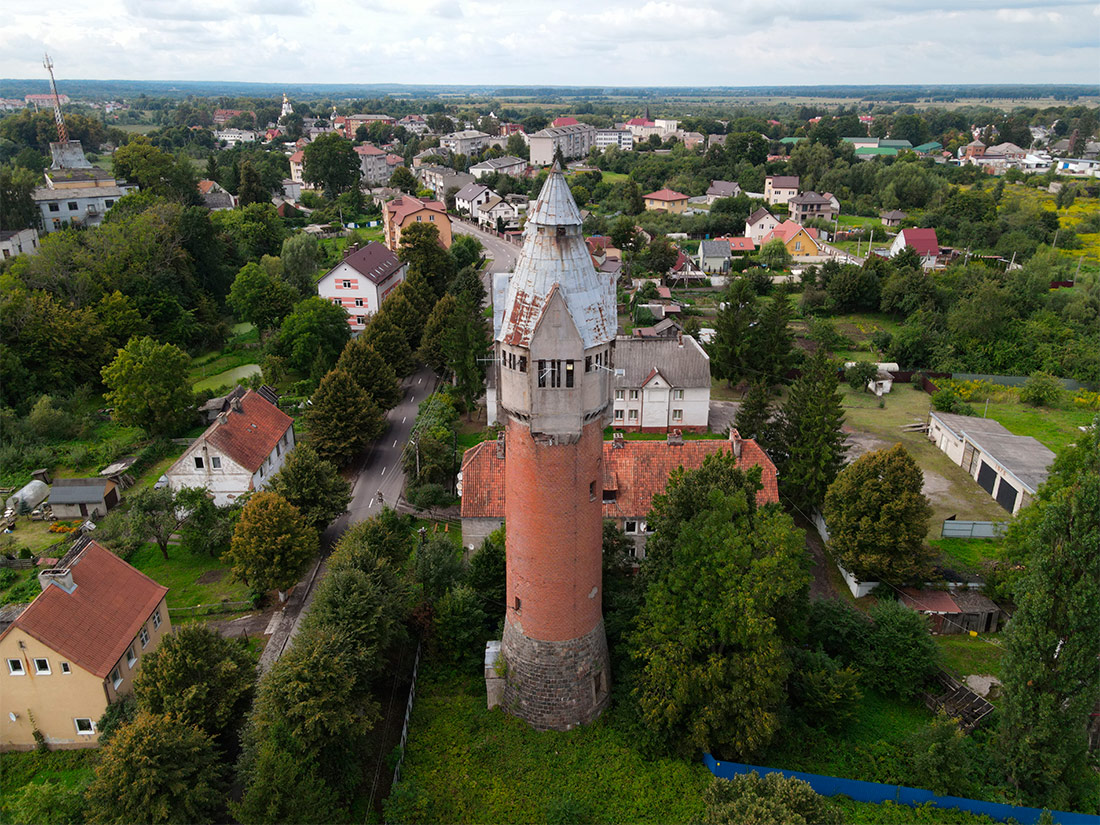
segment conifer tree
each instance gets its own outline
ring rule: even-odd
[[[381,356],[386,359],[398,377],[409,376],[415,370],[415,362],[404,330],[383,310],[374,316],[361,334]]]
[[[780,490],[794,505],[807,513],[821,506],[829,486],[842,468],[847,448],[842,427],[844,421],[836,367],[822,347],[804,363],[802,375],[793,384],[776,422],[775,435],[771,442],[772,456],[779,472]]]
[[[309,416],[310,440],[320,456],[340,466],[344,465],[357,455],[369,442],[380,436],[385,427],[385,420],[378,406],[349,375],[341,370],[331,370],[322,380],[313,398]]]
[[[485,390],[486,359],[489,353],[488,334],[485,323],[467,293],[459,300],[448,331],[444,339],[444,348],[447,358],[447,368],[454,377],[454,386],[470,420],[478,399]]]
[[[401,398],[401,388],[393,368],[377,351],[365,335],[360,335],[347,343],[337,362],[336,369],[346,371],[352,378],[382,410],[392,409]]]
[[[773,293],[772,299],[764,308],[760,314],[759,323],[754,332],[754,349],[756,356],[755,367],[763,373],[769,384],[773,386],[784,382],[785,375],[794,363],[793,336],[789,326],[793,313],[786,289],[781,287]]]
[[[737,411],[735,421],[735,426],[742,438],[751,438],[764,445],[767,441],[767,427],[772,414],[770,394],[766,383],[762,380],[755,380],[750,384],[748,392]]]
[[[269,199],[269,194],[264,188],[259,174],[250,160],[246,159],[241,162],[238,189],[238,200],[242,207],[254,203],[266,203]]]
[[[752,332],[752,328],[758,317],[757,297],[749,281],[744,278],[736,278],[730,285],[723,298],[724,307],[719,310],[716,321],[716,335],[710,347],[713,374],[732,386],[752,371],[759,355],[755,350]]]

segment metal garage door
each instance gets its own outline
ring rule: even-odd
[[[1012,513],[1018,496],[1018,490],[1009,483],[1006,479],[1002,477],[996,498],[997,502],[1010,513]]]
[[[990,466],[981,460],[977,480],[980,486],[992,495],[996,478],[996,473]]]

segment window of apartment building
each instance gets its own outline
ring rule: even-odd
[[[139,641],[142,648],[146,647],[148,643],[150,638],[147,629],[143,626],[139,631]]]
[[[527,357],[523,355],[519,356],[518,367],[519,371],[525,373],[527,372]]]
[[[51,671],[48,659],[44,658],[34,658],[33,663],[36,675],[50,675]]]
[[[625,391],[618,388],[615,392],[615,400],[624,400],[625,396]]]
[[[59,212],[59,204],[55,203],[48,203],[48,210],[51,212]]]
[[[356,321],[357,325],[365,325],[366,317],[364,316],[357,316]]]
[[[640,390],[633,389],[629,391],[629,396],[630,400],[638,400],[640,396]]]
[[[333,304],[337,306],[341,306],[342,305],[341,300],[340,298],[335,298],[331,299]]]
[[[9,674],[15,676],[21,676],[26,674],[22,660],[17,658],[8,658],[7,662],[9,670]]]
[[[61,671],[63,675],[67,675],[71,674],[71,668],[69,662],[61,662]]]
[[[72,202],[68,202],[67,205],[69,211],[78,211],[78,203],[74,201]]]
[[[683,400],[684,396],[684,391],[681,389],[673,390],[673,400]]]
[[[537,384],[539,388],[545,388],[547,385],[547,375],[548,371],[547,366],[547,362],[542,359],[538,359],[538,375]]]
[[[211,465],[212,469],[221,469],[221,458],[217,456],[213,456],[211,459]]]
[[[159,608],[154,611],[153,616],[153,625],[154,629],[159,629],[161,622],[161,617],[160,613]]]
[[[126,657],[128,666],[132,668],[134,664],[137,660],[137,657],[132,644],[126,649]]]
[[[77,733],[81,735],[93,735],[96,733],[94,721],[90,718],[75,718],[74,721]]]
[[[637,422],[638,418],[638,411],[633,409],[628,411],[628,417],[629,421],[633,422]]]
[[[565,361],[565,385],[568,389],[574,387],[574,369],[575,363],[572,359]]]
[[[356,298],[355,301],[355,306],[360,307],[364,306],[364,302],[362,298]]]
[[[617,421],[623,421],[623,409],[614,409],[614,419]]]
[[[342,283],[342,287],[345,289],[350,289],[351,287],[351,281],[349,280],[343,280]]]
[[[625,520],[624,531],[625,533],[632,534],[637,532],[637,521]]]
[[[117,689],[120,685],[122,681],[121,674],[118,665],[111,670],[109,677],[112,683],[113,687]]]
[[[683,414],[682,409],[673,409],[671,416],[673,422],[678,423],[682,422]]]
[[[204,459],[200,456],[194,456],[194,463],[195,469],[204,469]]]

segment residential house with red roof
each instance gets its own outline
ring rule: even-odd
[[[733,429],[729,439],[683,440],[678,433],[670,433],[667,441],[631,441],[618,437],[603,443],[603,517],[614,521],[623,532],[635,539],[635,557],[643,559],[648,517],[655,496],[664,492],[671,472],[680,467],[690,470],[700,468],[708,455],[733,454],[742,470],[760,467],[762,488],[757,492],[757,506],[779,502],[775,464],[753,439],[744,439]],[[463,459],[460,480],[462,530],[464,544],[471,549],[478,547],[484,538],[504,524],[504,473],[506,457],[503,436],[497,441],[485,441],[466,451]]]
[[[264,488],[282,467],[288,454],[295,446],[293,419],[257,392],[250,389],[241,397],[230,396],[229,408],[219,413],[204,433],[190,445],[165,474],[170,488],[177,491],[185,487],[202,487],[208,490],[217,506],[230,506],[239,496]]]
[[[940,252],[940,248],[935,230],[931,228],[905,228],[900,231],[889,248],[888,257],[894,257],[903,251],[906,246],[912,247],[921,259],[922,267],[927,270],[935,268]]]
[[[789,254],[795,258],[821,255],[822,251],[818,241],[818,233],[816,229],[804,227],[793,221],[788,220],[779,224],[760,240],[760,247],[775,239],[782,240]]]
[[[654,211],[664,211],[676,214],[682,213],[688,207],[688,195],[666,188],[644,195],[645,210]]]
[[[165,598],[168,590],[97,543],[82,536],[53,568],[39,572],[40,594],[0,635],[0,726],[0,751],[29,750],[36,746],[35,731],[39,732],[48,746],[55,749],[95,747],[99,739],[98,721],[109,705],[130,693],[144,656],[156,648],[162,637],[172,631]]]
[[[395,253],[399,250],[402,231],[409,226],[418,223],[429,223],[437,227],[441,244],[446,248],[450,248],[452,241],[451,223],[443,203],[438,201],[421,199],[408,195],[404,195],[383,204],[383,224],[386,246]]]
[[[197,187],[207,209],[213,211],[232,209],[237,205],[237,198],[215,181],[206,179],[199,181]]]
[[[290,174],[291,180],[299,184],[304,184],[303,172],[304,168],[304,149],[299,149],[289,156]]]
[[[348,324],[353,332],[359,332],[364,329],[368,316],[377,312],[385,298],[406,278],[407,268],[392,251],[382,244],[372,241],[359,248],[349,249],[345,258],[317,281],[317,292],[320,297],[345,309],[348,314]]]

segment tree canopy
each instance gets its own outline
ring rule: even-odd
[[[105,400],[114,407],[113,418],[123,424],[140,427],[153,434],[172,433],[188,415],[194,400],[188,377],[190,358],[174,344],[161,344],[150,337],[133,338],[124,348],[119,350],[114,360],[102,369],[103,382],[107,388]]]
[[[222,559],[232,567],[234,576],[261,594],[275,588],[282,594],[298,582],[305,569],[317,552],[318,538],[316,530],[306,524],[298,509],[277,493],[266,491],[255,494],[247,503],[238,520],[229,550]]]

